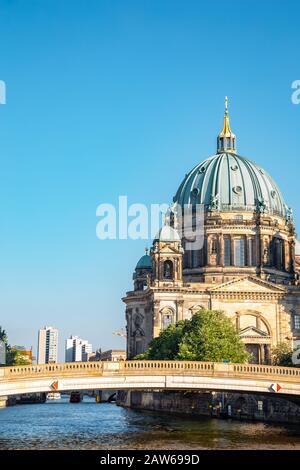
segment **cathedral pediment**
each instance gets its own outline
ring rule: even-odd
[[[247,293],[270,294],[282,294],[286,293],[285,287],[277,285],[253,276],[240,277],[242,278],[232,280],[217,286],[208,290],[212,293],[239,293],[243,292]]]
[[[174,254],[178,254],[178,248],[171,245],[167,243],[161,243],[160,250],[160,252],[164,254],[164,255],[168,255],[168,254],[172,255]]]
[[[268,334],[260,329],[253,326],[250,326],[240,330],[239,334],[241,338],[254,337],[268,337]]]

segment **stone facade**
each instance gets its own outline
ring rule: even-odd
[[[222,310],[231,318],[252,356],[252,361],[258,363],[269,363],[271,359],[271,349],[282,342],[289,342],[293,348],[300,344],[300,251],[295,232],[292,212],[284,202],[279,189],[267,173],[251,161],[236,155],[236,137],[230,130],[228,114],[226,110],[223,130],[218,137],[218,154],[202,162],[187,175],[177,192],[166,223],[154,241],[150,254],[144,255],[137,265],[134,275],[134,290],[127,293],[123,300],[126,305],[127,343],[127,355],[129,359],[146,350],[150,341],[171,323],[184,319],[189,319],[196,312],[206,309]],[[178,220],[184,216],[183,205],[186,201],[190,207],[199,203],[203,205],[203,244],[195,249],[183,229],[178,232]],[[192,224],[196,226],[199,215],[192,215]],[[224,150],[224,138],[230,147]]]

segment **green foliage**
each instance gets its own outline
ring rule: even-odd
[[[274,365],[281,366],[285,366],[289,367],[294,365],[292,361],[293,350],[288,342],[283,342],[277,345],[277,347],[273,348],[272,353],[272,361]]]
[[[6,363],[8,365],[15,366],[30,365],[30,360],[26,358],[22,355],[22,351],[12,348],[10,346],[7,348]]]
[[[202,310],[194,315],[191,320],[185,320],[169,326],[166,330],[162,331],[158,337],[152,340],[147,351],[142,355],[135,358],[159,360],[185,360],[208,361],[221,362],[225,360],[236,363],[241,363],[246,362],[249,358],[249,354],[245,351],[245,347],[238,334],[231,320],[225,316],[223,312],[206,310]]]
[[[6,331],[0,326],[0,340],[2,340],[7,346],[8,342],[8,339]]]
[[[6,365],[11,366],[25,365],[29,365],[30,364],[30,360],[26,358],[22,355],[22,351],[12,348],[8,343],[8,337],[6,332],[0,325],[0,340],[1,340],[5,343],[6,347]]]

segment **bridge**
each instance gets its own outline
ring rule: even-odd
[[[300,396],[300,368],[282,367],[268,365],[234,364],[188,361],[133,361],[64,363],[10,367],[0,367],[0,398],[19,394],[58,391],[105,390],[186,390],[225,391],[268,394],[275,393],[286,396]]]

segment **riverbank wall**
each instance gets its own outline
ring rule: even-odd
[[[288,423],[300,424],[300,399],[296,400],[281,398],[272,396],[234,393],[205,392],[159,391],[122,391],[118,393],[117,400],[117,405],[135,409],[149,411],[155,411],[179,414],[190,416],[202,416],[220,418],[229,418],[239,420],[250,420],[267,422]]]

